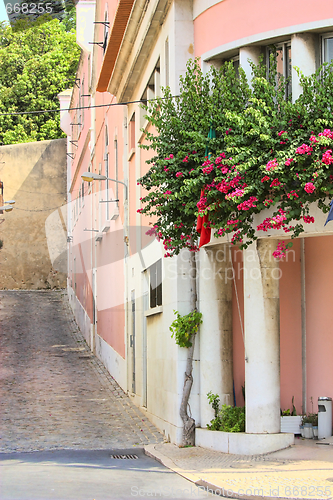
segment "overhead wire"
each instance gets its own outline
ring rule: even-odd
[[[166,97],[159,97],[152,99],[144,99],[114,103],[104,104],[89,106],[80,106],[71,108],[57,109],[49,109],[30,111],[12,112],[4,113],[0,113],[0,116],[16,116],[32,114],[55,113],[72,111],[84,109],[88,109],[106,107],[121,106],[138,103],[144,104],[148,102],[167,99],[172,98],[172,99],[180,97],[178,94],[174,96]]]

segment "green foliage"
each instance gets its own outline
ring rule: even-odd
[[[292,398],[292,407],[291,409],[281,410],[281,416],[297,416],[297,412],[296,408],[294,404],[294,395]]]
[[[215,414],[215,417],[217,417],[219,412],[220,404],[220,399],[218,395],[219,394],[214,394],[210,391],[207,395],[207,396],[209,403],[210,404],[211,404]]]
[[[75,2],[72,0],[66,0],[65,3],[65,15],[60,24],[64,28],[66,32],[75,31],[76,27],[76,11]]]
[[[181,347],[185,347],[187,348],[192,346],[192,341],[191,343],[192,336],[196,334],[200,325],[202,322],[202,313],[195,310],[186,315],[182,316],[176,311],[173,313],[177,315],[177,319],[174,320],[169,328],[172,333],[171,337],[175,337],[176,344]]]
[[[215,430],[227,432],[245,432],[245,407],[235,407],[228,405],[222,405],[221,409],[219,408],[220,402],[219,396],[216,394],[212,394],[212,392],[208,392],[207,397],[209,402],[212,406],[215,414],[215,418],[211,420],[210,425],[206,425],[209,430]]]
[[[318,426],[318,414],[316,413],[309,413],[308,415],[304,415],[302,418],[302,425],[304,425],[306,423],[310,423],[314,426]]]
[[[253,75],[250,87],[241,68],[238,78],[231,63],[225,63],[220,69],[212,68],[204,76],[197,61],[188,62],[186,75],[180,80],[180,96],[173,99],[169,88],[164,89],[163,97],[146,106],[147,116],[157,133],[148,132],[149,147],[154,151],[149,172],[138,181],[146,190],[140,212],[158,217],[154,228],[159,238],[163,239],[166,256],[177,255],[183,247],[196,252],[196,217],[207,215],[216,237],[231,234],[231,242],[244,248],[257,238],[256,230],[284,229],[288,237],[296,237],[303,232],[303,222],[311,224],[313,220],[309,214],[309,204],[315,201],[323,212],[328,212],[327,196],[333,196],[333,134],[332,130],[333,88],[333,65],[325,65],[312,76],[306,77],[300,75],[303,93],[295,103],[285,98],[288,82],[277,75],[274,51],[271,55],[269,73],[263,62],[252,67]],[[256,228],[253,224],[255,215],[270,208],[266,218]],[[289,245],[280,248],[276,256],[281,256]],[[216,137],[207,137],[211,128],[215,129]]]
[[[3,24],[0,27],[0,142],[8,144],[60,138],[64,136],[60,128],[60,118],[58,112],[24,115],[1,115],[1,113],[36,111],[46,109],[56,110],[60,108],[57,94],[72,85],[75,77],[80,52],[74,32],[66,32],[64,26],[56,19],[46,22],[39,18],[35,23],[25,23],[24,29],[14,29]]]

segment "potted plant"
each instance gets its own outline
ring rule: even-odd
[[[281,411],[281,433],[288,433],[301,434],[301,416],[297,415],[297,412],[294,403],[294,395],[292,398],[292,407],[293,408]]]
[[[317,413],[313,413],[308,416],[310,416],[312,420],[313,434],[313,438],[318,438],[318,415]]]
[[[304,415],[302,418],[302,424],[304,427],[304,437],[309,439],[313,438],[314,434],[313,433],[313,414],[308,414],[310,415]]]

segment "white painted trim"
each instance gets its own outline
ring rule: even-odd
[[[195,433],[195,444],[200,447],[225,453],[247,455],[251,455],[264,454],[284,449],[294,444],[294,434],[289,433],[269,434],[230,433],[219,431],[213,431],[206,429],[196,428]]]
[[[194,0],[193,3],[193,20],[195,19],[204,12],[211,8],[213,6],[219,3],[223,3],[221,2],[225,0]]]
[[[281,37],[285,37],[297,33],[307,32],[312,30],[331,29],[333,24],[333,18],[305,23],[268,31],[252,35],[223,44],[202,54],[200,59],[203,61],[208,61],[213,58],[223,55],[225,53],[247,45],[263,43],[264,45],[269,43],[275,39]]]
[[[308,224],[301,221],[297,222],[303,225],[304,231],[298,238],[312,237],[333,235],[333,222],[329,222],[326,227],[325,224],[328,214],[323,213],[321,209],[318,209],[317,202],[310,203],[309,215],[314,217],[315,221],[316,222]],[[256,228],[266,217],[271,217],[276,208],[277,207],[270,207],[270,208],[263,210],[259,213],[254,215],[254,219],[252,226],[256,231],[256,235],[258,239],[272,237],[275,239],[282,239],[287,240],[291,237],[281,229],[279,230],[271,229],[266,232],[262,231],[257,231]],[[204,248],[217,244],[226,243],[230,241],[234,233],[221,237],[216,238],[212,230],[211,241],[204,246]],[[330,202],[328,198],[326,202]]]
[[[95,336],[96,356],[100,359],[111,375],[125,392],[127,391],[126,360],[121,356],[104,340],[96,333]]]
[[[147,316],[151,316],[162,313],[163,311],[163,306],[157,306],[144,312],[144,316],[149,317]]]

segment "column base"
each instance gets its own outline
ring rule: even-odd
[[[229,432],[213,431],[206,429],[196,428],[195,433],[195,444],[200,447],[231,454],[250,455],[264,454],[280,450],[288,447],[294,444],[294,434],[287,433],[269,434],[227,433]]]

